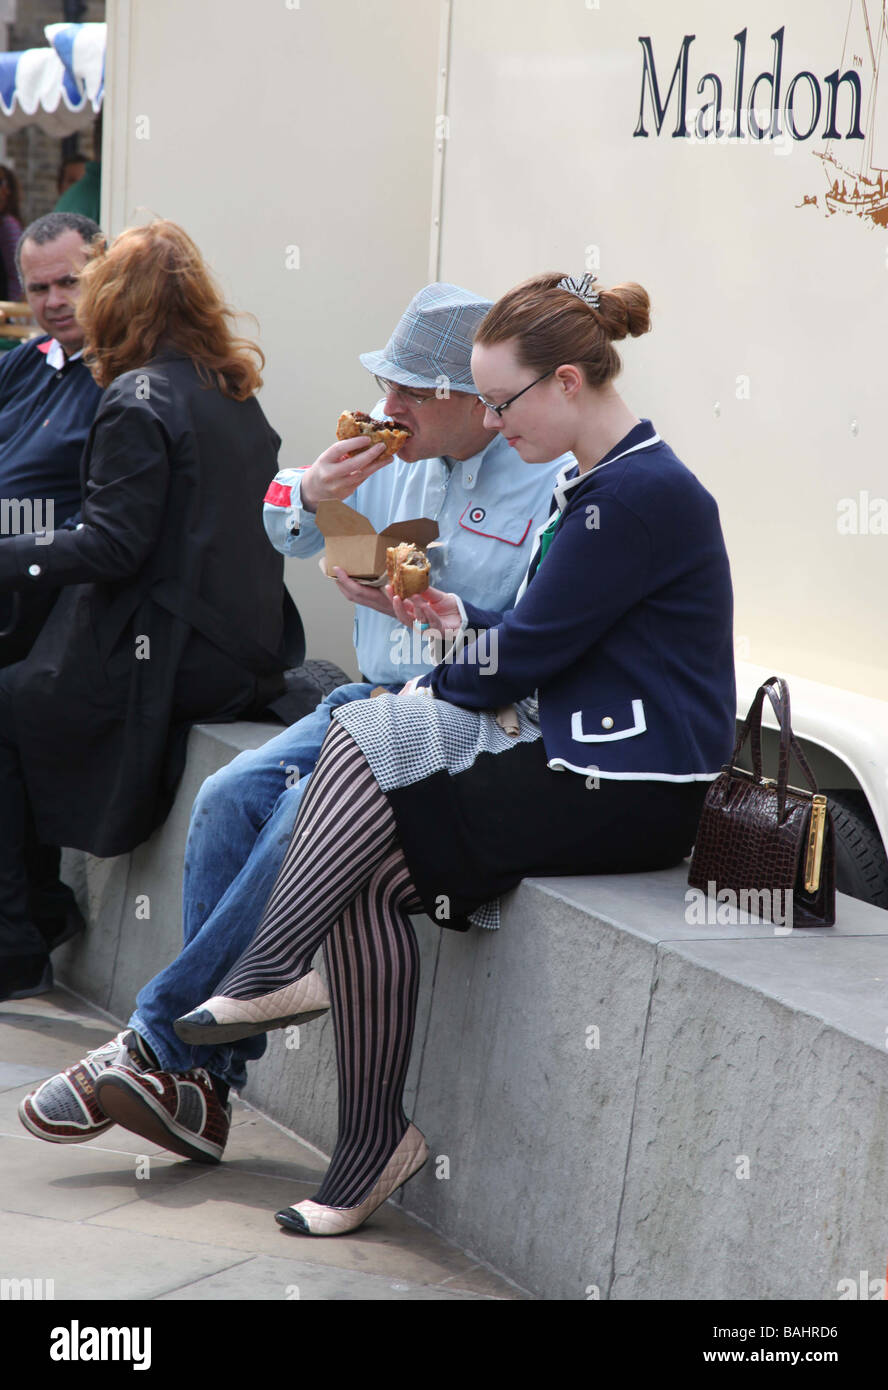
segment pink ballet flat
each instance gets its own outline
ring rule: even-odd
[[[277,1212],[275,1218],[282,1227],[295,1233],[317,1236],[339,1235],[356,1229],[384,1202],[423,1167],[429,1156],[428,1146],[420,1131],[411,1122],[406,1132],[368,1197],[358,1207],[338,1208],[306,1200]]]
[[[216,995],[173,1023],[174,1031],[183,1042],[197,1045],[233,1042],[292,1024],[305,1024],[330,1009],[330,1000],[322,979],[317,971],[311,970],[306,975],[282,988],[250,1000],[241,1000]]]

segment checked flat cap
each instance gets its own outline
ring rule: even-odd
[[[439,282],[427,286],[415,295],[384,349],[360,355],[360,361],[371,373],[404,386],[434,389],[445,381],[452,390],[475,392],[470,366],[472,341],[479,325],[493,303],[455,285]]]

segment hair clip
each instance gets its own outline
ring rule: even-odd
[[[569,276],[564,276],[559,282],[557,287],[577,296],[593,309],[598,310],[600,303],[600,291],[591,288],[597,277],[588,271],[580,280],[576,280]]]

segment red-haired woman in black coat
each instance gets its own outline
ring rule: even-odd
[[[283,689],[283,633],[283,561],[268,543],[261,522],[261,499],[276,470],[279,442],[253,394],[261,384],[258,348],[232,335],[227,310],[194,243],[174,223],[161,221],[123,232],[106,252],[99,248],[85,268],[78,315],[85,329],[87,361],[104,390],[82,463],[83,506],[77,529],[57,531],[48,545],[27,534],[0,539],[0,591],[64,588],[28,659],[0,672],[0,999],[45,989],[50,978],[47,941],[34,923],[32,865],[39,863],[45,880],[46,856],[35,847],[68,845],[104,857],[125,853],[147,838],[166,816],[182,769],[187,729],[193,721],[235,719],[259,707]]]

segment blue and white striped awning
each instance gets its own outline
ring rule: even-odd
[[[31,49],[15,53],[0,53],[0,134],[10,133],[28,125],[36,125],[52,136],[61,137],[89,127],[103,103],[106,27],[104,23],[59,23],[45,26],[44,32],[51,47]]]

